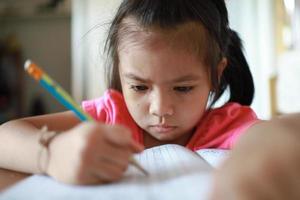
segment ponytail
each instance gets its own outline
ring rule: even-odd
[[[228,60],[228,64],[223,73],[221,81],[221,91],[224,91],[228,85],[230,89],[230,97],[229,102],[237,102],[243,105],[251,105],[254,95],[254,85],[252,76],[247,62],[242,50],[243,48],[241,40],[236,32],[232,30],[229,30],[229,42],[226,56]]]

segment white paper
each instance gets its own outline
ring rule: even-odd
[[[148,177],[144,175],[134,167],[130,166],[126,172],[124,178],[119,182],[110,184],[94,186],[78,186],[68,185],[55,181],[49,177],[45,176],[35,175],[25,180],[3,193],[0,197],[0,199],[26,199],[35,200],[40,199],[49,200],[47,199],[56,200],[69,199],[76,200],[81,199],[98,200],[107,199],[111,200],[118,199],[128,199],[132,200],[137,199],[141,200],[146,199],[157,200],[155,199],[172,200],[181,199],[188,200],[207,200],[211,186],[212,167],[207,164],[208,163],[194,153],[178,145],[164,145],[145,150],[143,153],[134,156],[137,160],[150,174]]]
[[[202,150],[198,150],[196,153],[202,157],[205,160],[212,166],[215,168],[218,168],[226,159],[229,155],[229,150],[217,149],[200,149]]]

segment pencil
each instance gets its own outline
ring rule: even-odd
[[[51,94],[63,105],[68,109],[73,111],[76,115],[81,121],[96,121],[92,117],[85,112],[83,110],[73,99],[64,89],[51,78],[39,67],[34,63],[29,60],[27,60],[24,65],[25,71],[37,81]],[[150,174],[132,157],[130,159],[130,163],[146,175]]]

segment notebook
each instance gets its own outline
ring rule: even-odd
[[[168,144],[147,149],[139,154],[135,155],[136,160],[151,174],[147,177],[134,167],[129,166],[122,180],[117,182],[103,185],[91,186],[77,186],[64,184],[56,181],[49,177],[41,175],[34,175],[20,182],[4,192],[0,196],[0,200],[13,199],[25,199],[36,200],[41,199],[48,200],[63,200],[67,199],[78,200],[84,199],[95,200],[114,200],[123,199],[137,200],[149,199],[154,200],[158,199],[169,200],[195,200],[204,200],[208,199],[212,184],[212,172],[228,155],[228,151],[224,150],[210,149],[199,150],[195,153],[179,145],[172,144]]]

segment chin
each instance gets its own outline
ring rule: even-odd
[[[154,133],[152,134],[151,135],[151,136],[160,141],[167,142],[171,142],[177,139],[176,137],[173,136],[175,135],[163,133]]]

